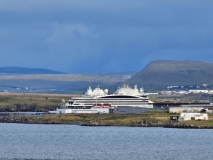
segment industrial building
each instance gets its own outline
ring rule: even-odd
[[[178,119],[179,121],[188,120],[208,120],[208,114],[206,113],[181,113],[179,118]]]
[[[173,106],[169,107],[169,113],[179,113],[186,112],[197,113],[201,111],[202,109],[206,109],[209,113],[213,113],[212,110],[213,112],[213,104],[194,104],[192,105],[188,104],[190,105],[183,105],[177,106],[171,107]]]

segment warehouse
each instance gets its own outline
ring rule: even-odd
[[[179,121],[186,120],[208,120],[208,115],[205,113],[181,113],[179,118],[178,119]]]
[[[212,113],[213,109],[213,104],[195,104],[191,105],[183,105],[172,107],[173,106],[169,107],[169,113],[177,113],[188,112],[195,113],[199,112],[203,109],[205,109],[210,113]]]

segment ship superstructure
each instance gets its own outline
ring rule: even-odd
[[[78,110],[79,113],[84,110],[96,110],[100,113],[102,109],[105,113],[114,112],[112,111],[118,107],[126,107],[149,108],[153,108],[153,102],[149,100],[149,99],[144,93],[143,88],[140,89],[140,92],[137,88],[137,85],[135,85],[134,89],[131,88],[127,85],[123,85],[122,87],[118,88],[118,90],[112,94],[108,94],[108,89],[102,90],[98,85],[93,91],[91,87],[89,87],[84,95],[80,97],[74,97],[67,102],[64,106],[59,108],[69,109],[71,114],[73,111]]]

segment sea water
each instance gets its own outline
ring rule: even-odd
[[[0,123],[0,159],[17,160],[33,159],[38,160],[53,160],[57,159],[64,160],[68,160],[70,159],[77,160],[137,160],[141,159],[148,160],[184,160],[192,160],[190,159],[198,160],[203,159],[208,160],[213,159],[213,129],[177,129],[155,128],[129,127],[86,127],[74,125],[51,125],[29,124],[16,124]]]

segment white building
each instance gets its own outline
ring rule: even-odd
[[[205,109],[210,113],[212,113],[213,109],[213,104],[191,104],[187,105],[183,105],[172,107],[173,106],[169,107],[169,113],[178,113],[187,112],[191,112],[196,113],[194,112],[199,112],[203,109]]]
[[[165,91],[161,91],[161,94],[169,95],[178,93],[176,91],[164,90]]]
[[[209,93],[209,90],[189,90],[189,93]]]
[[[186,120],[208,120],[208,114],[204,113],[181,113],[179,118],[178,119],[179,121]]]
[[[176,93],[178,94],[188,94],[188,92],[184,90],[181,90]]]

